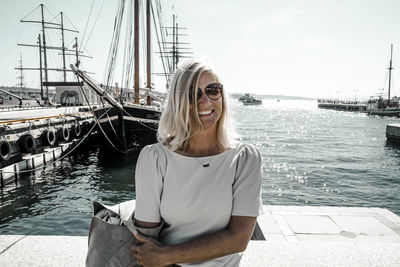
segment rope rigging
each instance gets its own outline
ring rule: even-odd
[[[88,25],[91,17],[94,4],[94,0],[92,0],[91,9],[90,7],[89,15],[88,15],[85,27],[82,39],[82,43],[84,41]]]
[[[118,46],[122,21],[124,10],[125,4],[125,0],[120,0],[118,6],[117,10],[117,14],[114,21],[114,27],[112,40],[110,48],[106,66],[105,76],[103,79],[106,86],[106,91],[108,91],[112,83],[114,78],[116,59],[117,58]]]
[[[159,36],[158,29],[157,26],[155,31],[156,33],[157,41],[161,55],[161,59],[163,67],[164,73],[170,73],[166,68],[164,60],[165,58],[166,60],[165,53],[164,49],[166,47],[161,47],[160,37]],[[153,4],[152,6],[151,4],[152,14],[154,25],[157,25],[155,16],[153,8]],[[159,18],[159,22],[158,24],[160,28],[161,33],[161,37],[163,37],[162,30],[162,25],[160,20]],[[164,76],[168,85],[168,78],[165,74]],[[163,40],[162,43],[165,43]],[[167,59],[167,63],[169,63],[168,61]],[[157,11],[158,13],[158,8]],[[160,16],[158,17],[160,18]]]
[[[384,82],[382,87],[382,91],[381,94],[383,94],[383,92],[385,89],[387,81],[388,81],[389,71],[387,71],[386,74]]]
[[[85,51],[86,49],[86,47],[90,39],[94,29],[97,23],[99,17],[103,8],[105,1],[106,0],[103,0],[103,1],[97,16],[91,30],[86,42],[83,47],[82,51]],[[83,41],[82,39],[82,45],[83,43],[84,39]]]
[[[21,21],[24,20],[32,14],[39,8],[40,8],[41,5],[39,5],[34,9],[27,15],[21,19]]]
[[[132,50],[133,52],[133,46],[132,48],[133,40],[133,8],[132,4],[133,0],[129,1],[128,14],[128,21],[126,29],[125,47],[124,51],[123,66],[122,77],[121,81],[122,81],[121,87],[128,88],[130,88],[131,84],[132,74],[133,67],[132,69],[133,59],[134,61]]]
[[[165,47],[166,41],[166,37],[163,33],[163,29],[162,12],[162,6],[160,0],[158,0],[156,1],[157,7],[157,14],[159,22],[160,30],[160,34],[163,46],[163,47],[164,48],[159,50],[164,52],[164,57],[167,53],[166,50],[168,49]],[[172,73],[172,69],[171,62],[170,62],[167,57],[166,64],[167,62],[167,67],[165,68],[164,66],[164,73]],[[169,77],[166,77],[167,81],[169,80]]]

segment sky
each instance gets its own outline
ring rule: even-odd
[[[393,78],[391,95],[400,95],[400,33],[400,1],[395,0],[234,0],[163,0],[163,19],[165,26],[172,26],[172,12],[176,13],[179,26],[185,27],[186,36],[182,36],[181,42],[189,42],[195,57],[205,58],[215,66],[227,91],[232,92],[300,96],[318,98],[365,99],[383,92],[387,93],[387,76],[390,57],[390,45],[394,44],[392,74]],[[55,0],[1,0],[2,6],[0,13],[0,86],[13,86],[17,84],[17,75],[16,68],[21,52],[24,67],[37,67],[39,63],[37,48],[18,47],[16,43],[27,43],[34,44],[40,31],[39,25],[20,23],[20,19],[40,19],[39,9],[30,14],[42,2],[45,6],[46,19],[50,19],[62,10],[68,19],[65,23],[67,27],[74,27],[80,31],[78,38],[83,41],[82,46],[93,59],[83,59],[81,67],[92,73],[92,77],[101,82],[104,76],[118,0],[96,0],[92,7],[92,0],[71,0],[67,1]],[[29,87],[39,87],[38,71],[26,71],[24,83]],[[152,72],[161,72],[158,56],[155,52],[152,64]],[[164,79],[154,76],[155,87],[161,91],[165,91]],[[49,64],[58,65],[60,56],[54,55],[49,58]],[[60,37],[55,37],[50,40],[54,46],[60,43]],[[66,38],[67,47],[72,48],[72,35]],[[121,80],[122,75],[116,67],[116,80]],[[154,41],[152,50],[156,51],[157,45]],[[60,79],[59,72],[53,79]],[[88,22],[84,39],[85,26]],[[146,79],[141,78],[142,85]],[[55,33],[48,33],[49,37]]]

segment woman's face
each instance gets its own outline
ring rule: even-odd
[[[202,93],[201,97],[198,100],[197,107],[198,105],[198,111],[199,117],[202,123],[203,129],[205,130],[213,128],[217,129],[216,128],[217,123],[221,116],[223,107],[222,102],[222,95],[219,99],[215,100],[210,99],[205,93],[205,89],[208,85],[212,84],[217,83],[217,80],[212,73],[204,73],[200,76],[199,83],[199,88],[201,89]],[[192,108],[195,105],[191,105]]]

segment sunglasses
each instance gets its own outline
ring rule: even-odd
[[[204,88],[205,93],[209,99],[214,100],[218,100],[222,95],[223,85],[219,83],[213,83],[208,85],[207,85],[205,89]],[[197,100],[199,101],[201,98],[203,93],[201,89],[199,88],[198,87],[197,94]],[[191,88],[189,92],[189,97],[190,103],[194,103],[194,99],[195,100],[193,97],[192,90]]]

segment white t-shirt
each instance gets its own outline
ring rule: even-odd
[[[231,216],[259,216],[262,212],[261,189],[262,176],[261,165],[262,159],[259,151],[251,145],[240,144],[222,153],[208,157],[190,157],[179,154],[170,150],[162,144],[158,143],[144,147],[139,156],[136,167],[136,200],[135,219],[147,222],[160,222],[162,217],[167,226],[160,235],[160,241],[164,244],[169,245],[183,243],[203,235],[217,232],[227,227]],[[238,266],[241,258],[241,253],[236,253],[201,263],[181,264],[183,266]],[[209,163],[208,167],[202,166]]]

